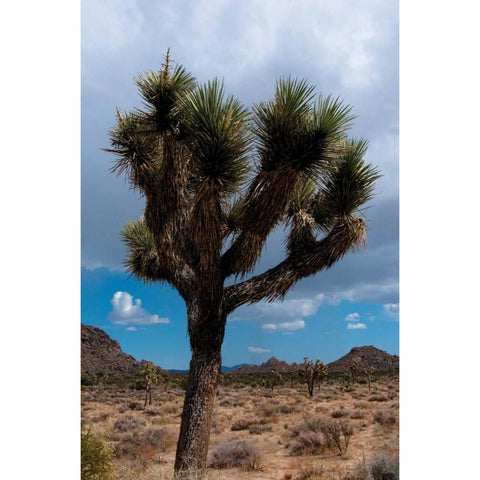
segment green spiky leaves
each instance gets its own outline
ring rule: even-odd
[[[281,166],[288,166],[298,173],[312,177],[320,175],[329,168],[336,150],[336,145],[350,126],[353,119],[350,106],[344,106],[340,100],[329,97],[324,98],[320,96],[318,102],[314,105],[314,88],[308,85],[305,80],[294,80],[289,78],[278,81],[274,99],[269,102],[261,103],[254,108],[255,132],[258,139],[258,148],[260,156],[260,167],[263,172],[277,169]]]
[[[141,119],[134,114],[122,113],[117,109],[116,115],[117,119],[117,124],[115,128],[110,131],[110,136],[112,148],[104,150],[116,155],[117,159],[110,170],[118,175],[126,174],[132,187],[146,190],[151,181],[156,159],[156,146],[155,139],[144,131]]]
[[[372,198],[376,180],[381,176],[377,168],[365,162],[363,158],[366,152],[368,144],[366,140],[351,139],[344,143],[335,169],[327,173],[324,183],[315,201],[313,211],[317,224],[327,230],[334,218],[350,215],[360,210],[362,206]]]
[[[158,72],[150,71],[136,77],[136,83],[143,101],[145,109],[139,111],[145,122],[145,127],[158,133],[162,133],[168,130],[177,128],[178,124],[180,120],[179,115],[178,102],[181,99],[195,88],[196,84],[195,78],[181,66],[177,65],[173,72],[171,72],[168,57],[163,69]]]
[[[239,102],[231,96],[225,98],[225,90],[223,84],[215,80],[197,88],[184,98],[182,105],[185,133],[192,156],[191,166],[193,170],[192,184],[196,189],[200,184],[212,182],[218,191],[227,196],[233,195],[245,180],[247,173],[247,156],[249,145],[248,112]]]
[[[127,257],[125,261],[125,265],[128,271],[147,282],[160,281],[164,279],[164,275],[162,271],[161,264],[157,251],[153,234],[151,233],[143,219],[136,221],[130,221],[126,223],[122,229],[121,234],[122,240],[127,249]]]

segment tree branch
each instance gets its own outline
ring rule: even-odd
[[[308,250],[297,250],[293,252],[282,262],[273,268],[248,280],[224,289],[224,308],[227,315],[243,304],[255,303],[264,299],[271,301],[284,296],[291,287],[301,279],[331,267],[351,249],[359,246],[365,239],[365,225],[363,219],[352,216],[345,216],[337,220],[329,234],[323,239],[317,242]]]

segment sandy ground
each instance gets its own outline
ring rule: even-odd
[[[220,469],[209,468],[207,479],[272,480],[307,479],[345,480],[359,463],[382,453],[389,455],[398,455],[398,426],[399,404],[398,379],[385,377],[375,380],[369,393],[367,385],[354,385],[352,391],[345,391],[343,383],[328,383],[315,390],[313,399],[307,396],[306,386],[299,385],[294,388],[276,387],[274,391],[247,386],[219,387],[216,403],[210,445],[210,455],[217,447],[235,440],[247,440],[261,456],[254,468],[240,467]],[[107,437],[116,448],[115,466],[117,480],[161,480],[171,479],[184,393],[179,389],[159,386],[154,393],[152,407],[143,412],[144,392],[107,386],[82,388],[82,424]],[[347,451],[342,455],[333,450],[293,456],[291,446],[295,439],[292,432],[295,427],[312,418],[320,418],[337,422],[346,422],[352,426],[353,432]],[[242,421],[249,420],[263,426],[264,432],[252,433],[247,429],[232,431],[232,427]],[[145,439],[149,431],[162,435],[154,444]],[[378,421],[378,417],[388,418],[386,422]]]

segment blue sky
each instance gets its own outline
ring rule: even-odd
[[[321,93],[339,95],[352,106],[358,118],[351,134],[370,138],[370,147],[365,159],[379,167],[383,175],[377,186],[376,195],[366,213],[369,223],[367,250],[349,254],[331,270],[299,282],[281,303],[243,307],[232,314],[228,322],[223,350],[223,364],[260,363],[272,355],[287,361],[301,361],[305,355],[331,362],[357,345],[373,345],[398,355],[398,22],[396,1],[336,2],[326,5],[319,2],[263,1],[228,2],[212,1],[183,2],[165,1],[160,4],[144,1],[120,2],[83,0],[82,9],[82,322],[103,328],[129,353],[139,359],[147,359],[167,368],[186,368],[190,359],[183,300],[166,285],[146,285],[128,276],[122,269],[124,251],[118,232],[125,221],[140,217],[144,204],[122,179],[108,173],[113,159],[100,149],[108,146],[108,130],[113,126],[115,106],[128,110],[140,104],[132,78],[145,70],[159,68],[166,49],[170,47],[173,59],[182,64],[202,82],[217,76],[223,78],[229,93],[233,93],[247,106],[271,96],[277,77],[289,75],[305,78]],[[272,234],[256,272],[260,272],[282,260],[284,253],[281,229]]]

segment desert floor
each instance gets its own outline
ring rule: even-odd
[[[315,390],[313,398],[308,397],[306,385],[278,386],[273,391],[258,387],[236,385],[218,388],[209,452],[210,464],[216,459],[235,462],[237,454],[227,447],[238,441],[247,441],[248,454],[241,466],[225,468],[209,468],[207,478],[212,480],[223,479],[306,480],[310,479],[341,480],[356,478],[353,473],[358,470],[360,464],[380,454],[391,456],[398,455],[399,435],[398,427],[399,403],[398,377],[384,376],[373,381],[370,393],[366,384],[354,384],[350,390],[340,381],[330,381]],[[82,387],[82,425],[106,437],[115,448],[115,475],[118,480],[160,480],[171,479],[184,392],[178,388],[158,385],[153,393],[152,405],[143,411],[144,392],[111,386],[101,387]],[[302,426],[318,419],[331,424],[352,426],[352,434],[346,451],[340,456],[338,448],[322,447],[322,433],[303,432]],[[345,449],[344,438],[341,448]]]

